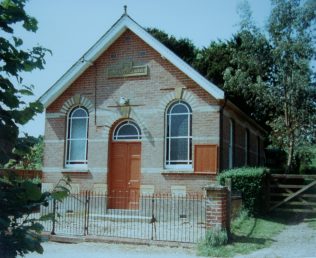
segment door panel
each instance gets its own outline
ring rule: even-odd
[[[130,160],[129,160],[128,164],[130,167],[130,176],[128,184],[129,192],[130,195],[129,200],[129,209],[138,209],[139,205],[139,199],[140,179],[140,169],[141,163],[140,165],[141,157],[140,153],[141,151],[141,146],[139,143],[129,144],[129,156]]]
[[[126,183],[128,179],[126,173],[126,163],[125,161],[127,153],[127,146],[123,143],[112,143],[111,146],[110,172],[108,179],[109,189],[108,198],[108,204],[109,208],[125,209],[127,205],[126,194],[126,187],[127,183]]]
[[[109,200],[108,207],[114,209],[138,209],[139,205],[140,174],[141,150],[141,142],[111,142],[110,166],[108,179],[109,193]]]

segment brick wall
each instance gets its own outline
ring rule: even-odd
[[[253,125],[244,120],[241,115],[236,112],[228,107],[224,109],[222,121],[222,138],[223,136],[222,142],[221,165],[221,170],[229,169],[229,147],[230,125],[230,120],[232,120],[234,125],[234,131],[233,158],[233,167],[241,167],[246,165],[250,166],[261,166],[265,164],[265,160],[263,140],[263,136],[261,132]],[[249,148],[248,159],[246,164],[246,130],[250,131],[249,132],[248,140]],[[260,141],[259,148],[258,147],[258,140]]]
[[[109,49],[105,52],[55,101],[46,110],[44,176],[45,182],[56,182],[62,174],[69,174],[75,182],[81,182],[83,190],[97,183],[106,183],[108,164],[108,146],[111,129],[116,122],[122,118],[120,110],[117,106],[118,100],[122,97],[128,98],[132,107],[130,117],[140,126],[143,135],[141,164],[142,180],[141,184],[154,185],[156,191],[170,191],[172,185],[184,185],[188,191],[199,191],[202,187],[214,179],[211,175],[193,175],[193,169],[173,177],[162,173],[175,172],[164,169],[164,153],[165,111],[167,107],[176,97],[174,88],[181,87],[185,88],[183,94],[183,101],[187,102],[192,108],[192,124],[193,144],[219,144],[219,107],[214,98],[134,34],[127,29]],[[64,165],[66,144],[65,143],[67,113],[64,112],[65,106],[70,110],[72,106],[64,103],[72,103],[72,99],[79,94],[86,98],[93,106],[89,109],[88,154],[88,173],[70,173],[75,171],[65,169]],[[132,60],[134,65],[147,65],[149,69],[149,76],[144,76],[121,78],[108,78],[106,73],[107,67],[117,64],[123,60]]]

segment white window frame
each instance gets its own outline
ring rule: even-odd
[[[234,167],[234,120],[232,119],[230,119],[229,126],[229,147],[228,145],[229,153],[229,163],[228,165],[230,170],[231,169]]]
[[[181,100],[180,100],[170,104],[166,111],[165,118],[165,147],[164,164],[166,169],[185,170],[191,170],[192,168],[192,111],[190,105],[185,102]],[[173,116],[177,116],[178,115],[187,115],[188,117],[188,135],[186,136],[171,136],[171,119]],[[171,140],[174,139],[187,139],[187,159],[185,160],[170,160],[171,152]],[[173,110],[175,106],[179,105],[179,104],[183,105],[189,111],[185,113],[178,113],[172,114],[172,110]],[[176,162],[187,163],[185,164],[169,164],[172,162]],[[169,130],[168,129],[169,126]],[[169,135],[168,134],[169,131]]]
[[[137,124],[134,121],[130,120],[125,120],[123,121],[122,121],[117,125],[113,131],[112,140],[115,141],[136,141],[141,140],[142,137],[141,130]],[[136,135],[124,135],[124,137],[127,137],[131,139],[120,139],[119,137],[119,133],[121,129],[127,125],[132,126],[136,129],[137,133]]]
[[[88,111],[84,108],[80,106],[76,106],[68,113],[67,118],[67,123],[66,148],[65,163],[65,167],[68,168],[72,168],[76,167],[81,168],[87,168],[88,166],[87,152],[88,146],[88,140],[89,120],[89,115]],[[71,142],[76,140],[80,140],[81,141],[85,140],[86,141],[85,145],[84,154],[85,160],[70,160],[71,146]],[[76,139],[71,138],[72,126],[72,121],[75,119],[85,119],[86,125],[86,137],[84,138],[74,138]],[[85,117],[74,117],[76,118],[71,117],[74,112],[79,109],[80,109],[84,111],[86,115]]]

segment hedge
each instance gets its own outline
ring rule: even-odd
[[[221,173],[217,176],[217,179],[221,185],[225,184],[225,178],[231,178],[232,182],[232,189],[236,191],[240,191],[242,194],[243,204],[246,209],[252,214],[257,214],[262,212],[264,208],[264,200],[265,192],[264,194],[265,186],[265,179],[268,173],[268,169],[261,167],[257,168],[245,167],[241,167],[243,168],[238,168],[225,171]]]

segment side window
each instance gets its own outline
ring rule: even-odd
[[[87,164],[87,147],[88,129],[88,125],[89,115],[86,109],[79,107],[75,107],[69,114],[68,118],[67,135],[67,139],[66,166],[70,166],[81,165]]]
[[[167,110],[166,115],[165,153],[165,164],[166,168],[178,167],[192,167],[192,111],[190,106],[186,103],[182,101],[178,101],[171,104]]]

